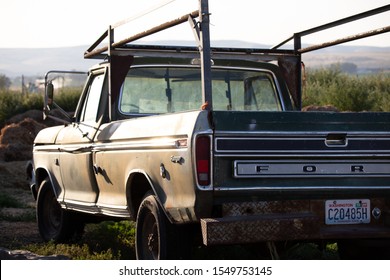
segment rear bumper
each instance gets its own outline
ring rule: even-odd
[[[294,216],[296,217],[273,217],[269,216],[263,217],[253,216],[245,219],[236,217],[209,219],[202,219],[201,223],[203,242],[206,246],[211,245],[236,244],[254,243],[268,241],[303,240],[326,240],[345,239],[368,238],[390,238],[390,226],[353,225],[333,226],[320,226],[317,218],[312,216],[304,217]]]
[[[254,211],[250,214],[245,214],[241,211],[236,209],[255,209],[260,203],[247,203],[234,205],[234,207],[228,206],[229,211],[225,212],[223,217],[201,219],[201,227],[204,245],[240,244],[270,241],[317,240],[353,239],[362,238],[390,238],[390,212],[386,209],[384,202],[380,199],[372,199],[374,205],[380,205],[383,210],[380,219],[371,219],[370,224],[326,225],[325,223],[323,207],[324,203],[322,200],[317,200],[305,201],[305,205],[311,205],[305,209],[298,209],[290,206],[295,205],[302,205],[302,201],[278,202],[272,202],[272,207],[267,207],[267,210],[272,210],[279,209],[279,214],[274,211],[264,211],[261,213]],[[289,207],[282,209],[287,203]],[[254,208],[248,208],[250,204]],[[229,210],[235,208],[234,212]]]

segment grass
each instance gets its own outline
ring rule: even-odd
[[[24,205],[17,200],[17,199],[12,196],[11,196],[6,193],[0,193],[0,208],[11,208],[9,207],[16,208],[22,208],[23,206]]]
[[[113,260],[120,259],[120,255],[115,255],[111,249],[100,251],[94,251],[86,244],[56,244],[51,242],[44,244],[33,244],[27,245],[24,249],[32,252],[36,254],[45,256],[54,255],[60,255],[68,257],[74,260]]]
[[[133,222],[129,221],[121,221],[119,222],[104,222],[97,224],[91,224],[87,226],[84,236],[82,241],[87,242],[90,248],[95,252],[99,252],[111,250],[114,258],[123,259],[134,259],[135,257],[134,244],[135,246],[135,227]]]
[[[132,222],[128,221],[122,221],[118,222],[104,222],[96,224],[87,224],[84,235],[78,240],[74,240],[70,243],[64,244],[57,244],[53,242],[26,245],[23,249],[27,250],[39,255],[63,255],[75,260],[108,260],[131,259],[135,259],[134,242],[134,226]]]
[[[13,222],[30,222],[35,221],[35,211],[32,210],[32,208],[30,212],[29,209],[25,209],[28,211],[23,211],[23,212],[17,215],[4,213],[1,210],[0,213],[0,220],[4,221]]]
[[[6,193],[0,193],[0,220],[4,221],[15,222],[30,222],[35,221],[35,209],[32,208],[25,205],[18,200],[14,197],[13,196]],[[6,208],[16,208],[21,210],[16,212],[17,213],[12,213],[8,211],[2,210]]]
[[[338,254],[337,243],[332,243],[326,244],[322,249],[318,244],[312,243],[298,243],[289,248],[283,253],[282,258],[284,259],[307,260],[335,259],[339,258]]]

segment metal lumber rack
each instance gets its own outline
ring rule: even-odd
[[[301,107],[301,55],[304,53],[376,35],[388,32],[390,31],[390,26],[385,27],[324,43],[303,48],[302,45],[302,37],[354,21],[389,11],[390,5],[388,5],[345,18],[316,27],[296,33],[281,43],[269,49],[245,48],[219,48],[210,46],[209,14],[208,0],[198,0],[199,4],[199,9],[178,18],[116,42],[114,40],[114,32],[115,28],[129,22],[125,20],[113,26],[111,26],[99,37],[97,41],[88,48],[84,54],[84,58],[105,59],[110,63],[110,85],[111,83],[114,57],[119,57],[123,59],[126,57],[145,56],[145,57],[200,58],[202,82],[202,89],[203,103],[208,104],[207,109],[212,110],[211,77],[211,59],[240,59],[256,61],[276,61],[279,65],[285,77],[290,91],[293,97],[295,105],[299,108]],[[175,46],[163,46],[130,44],[135,41],[175,26],[188,22],[194,34],[197,47]],[[287,44],[293,39],[293,48],[282,49],[281,47]],[[104,40],[108,39],[107,45],[100,47]],[[111,86],[109,85],[111,93]]]
[[[327,42],[310,46],[302,49],[302,37],[319,32],[335,27],[349,23],[355,21],[377,15],[378,14],[386,12],[390,10],[390,4],[384,6],[354,15],[319,26],[295,33],[295,34],[272,48],[273,49],[277,49],[289,42],[289,41],[294,40],[294,50],[300,53],[304,53],[317,50],[324,48],[333,46],[348,42],[357,40],[381,34],[385,33],[390,31],[390,25],[380,28],[361,33]]]
[[[208,10],[208,0],[198,0],[200,4],[199,10],[184,15],[178,18],[116,42],[114,42],[114,29],[111,25],[99,38],[84,54],[84,58],[106,59],[109,56],[125,56],[129,55],[136,56],[161,57],[187,57],[194,58],[199,57],[199,54],[208,50],[214,58],[219,58],[261,60],[267,61],[274,60],[283,55],[294,55],[296,51],[287,49],[270,49],[248,48],[223,48],[215,47],[211,48],[210,44]],[[171,46],[149,45],[129,44],[135,41],[175,26],[189,21],[190,26],[194,33],[197,47],[181,46]],[[99,48],[99,46],[107,37],[109,41],[107,45]],[[125,20],[122,24],[127,23]],[[117,24],[118,28],[121,24]],[[199,18],[198,22],[195,20]]]

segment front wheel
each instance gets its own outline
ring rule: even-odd
[[[61,208],[54,193],[52,185],[49,179],[47,177],[41,184],[38,192],[36,212],[38,227],[41,237],[46,241],[62,242],[71,239],[75,232],[80,232],[84,224],[72,218],[71,213]]]

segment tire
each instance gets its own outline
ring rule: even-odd
[[[158,204],[154,195],[148,194],[143,200],[139,208],[136,221],[136,255],[137,259],[154,260],[163,259],[167,258],[166,230],[167,222],[161,208]]]
[[[178,259],[189,258],[191,251],[191,240],[187,237],[191,235],[186,233],[189,227],[183,226],[172,225],[166,217],[156,198],[153,194],[147,194],[144,198],[139,208],[136,221],[136,255],[137,259],[149,260]]]
[[[45,241],[64,242],[69,241],[73,237],[76,232],[81,233],[84,227],[84,223],[75,218],[76,216],[61,208],[54,193],[52,185],[49,179],[47,177],[41,184],[38,192],[36,214],[39,232],[41,236]]]

